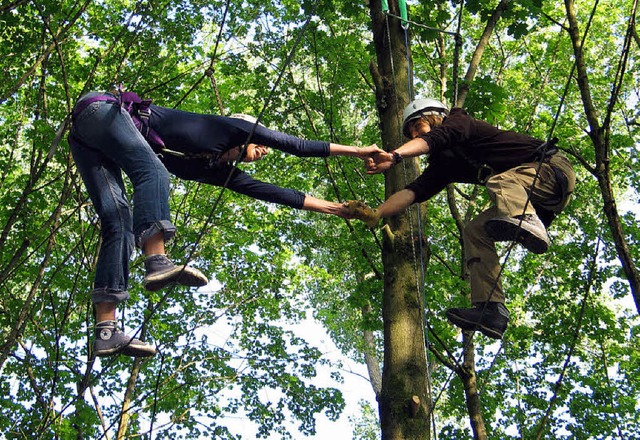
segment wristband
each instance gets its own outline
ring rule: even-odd
[[[393,157],[393,160],[394,164],[398,164],[398,163],[402,162],[403,158],[396,150],[392,150],[391,153]]]

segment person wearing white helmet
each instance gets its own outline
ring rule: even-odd
[[[485,122],[471,117],[461,108],[448,109],[442,102],[429,98],[415,100],[405,108],[403,118],[403,132],[410,140],[395,150],[374,155],[364,162],[368,173],[373,174],[383,172],[398,164],[405,158],[428,155],[428,165],[421,175],[374,210],[360,209],[359,218],[372,226],[381,218],[396,215],[412,204],[426,201],[453,182],[485,185],[494,204],[469,223],[464,229],[465,259],[470,275],[472,308],[451,308],[446,313],[449,321],[465,330],[479,330],[488,337],[501,339],[507,327],[509,316],[500,279],[500,264],[494,242],[515,240],[530,251],[539,254],[547,251],[549,244],[546,228],[554,217],[566,207],[575,185],[575,176],[571,163],[551,142],[547,143],[527,135],[497,128]]]

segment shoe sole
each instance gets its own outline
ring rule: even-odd
[[[144,347],[140,347],[129,345],[124,345],[116,347],[110,349],[96,350],[93,352],[96,357],[106,357],[115,355],[120,354],[126,355],[132,357],[150,357],[156,355],[156,349],[151,346]]]
[[[167,271],[145,277],[143,284],[144,288],[149,291],[156,291],[172,284],[177,284],[190,287],[200,287],[205,285],[208,283],[208,279],[200,272],[190,267],[176,267]]]
[[[463,318],[462,317],[451,312],[447,311],[446,314],[447,317],[451,323],[459,327],[463,330],[470,331],[479,331],[484,334],[484,335],[493,339],[502,339],[504,333],[492,328],[487,327],[477,322],[472,322]]]
[[[132,346],[131,345],[123,348],[121,354],[132,357],[151,357],[155,355],[157,351],[154,347],[150,346],[147,348]]]
[[[538,254],[542,254],[546,252],[549,246],[548,242],[529,231],[515,224],[503,221],[495,220],[490,220],[485,223],[485,229],[490,236],[496,241],[515,241],[519,243],[531,252]]]

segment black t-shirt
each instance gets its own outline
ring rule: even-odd
[[[437,194],[450,183],[468,183],[479,184],[477,164],[485,164],[492,168],[497,174],[527,162],[534,162],[538,153],[538,148],[543,144],[541,140],[512,131],[499,129],[483,121],[472,118],[462,108],[454,108],[440,126],[435,127],[428,133],[420,137],[429,144],[430,150],[428,165],[422,174],[405,188],[414,191],[416,203],[425,201]]]

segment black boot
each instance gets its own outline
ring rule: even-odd
[[[453,308],[446,311],[446,315],[450,322],[464,330],[471,331],[480,331],[485,335],[494,339],[501,339],[507,327],[509,319],[509,313],[504,304],[495,302],[488,302],[484,303],[475,303],[473,308]]]
[[[188,266],[176,265],[165,255],[160,254],[147,257],[144,263],[146,271],[146,275],[144,279],[143,285],[146,290],[155,291],[159,290],[171,284],[178,284],[186,286],[201,287],[208,283],[208,278],[197,269]]]

